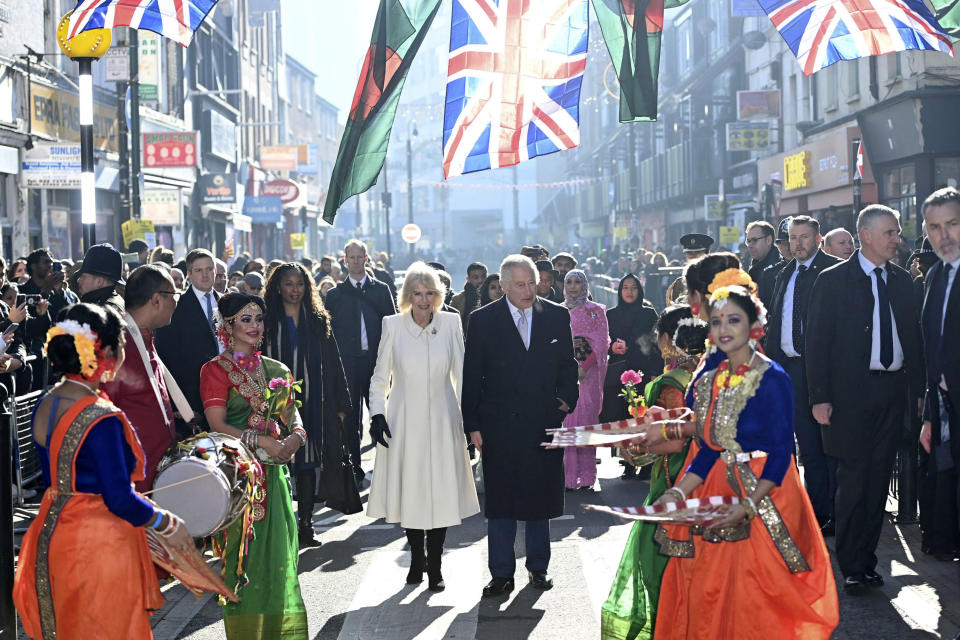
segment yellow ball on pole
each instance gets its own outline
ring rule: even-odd
[[[110,29],[93,29],[81,32],[72,38],[67,38],[71,13],[69,12],[60,19],[57,29],[57,41],[62,51],[72,59],[85,58],[100,59],[107,53],[112,41],[112,33]]]

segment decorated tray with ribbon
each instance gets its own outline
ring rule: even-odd
[[[659,425],[666,422],[687,421],[692,419],[694,415],[693,411],[686,407],[671,409],[663,409],[659,407],[651,407],[639,418],[620,421],[547,430],[547,434],[552,434],[552,440],[541,445],[547,448],[625,446],[633,444],[643,444],[638,435],[655,425]]]
[[[586,509],[617,516],[626,520],[639,520],[686,526],[702,525],[707,526],[723,517],[726,507],[740,503],[739,498],[731,496],[712,496],[662,504],[634,507],[613,507],[602,505],[585,505]]]

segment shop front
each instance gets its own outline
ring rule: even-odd
[[[853,231],[855,227],[854,194],[854,175],[856,167],[856,144],[860,139],[860,129],[855,126],[843,126],[829,130],[809,143],[783,153],[759,159],[757,163],[758,182],[775,185],[772,210],[774,221],[793,215],[811,215],[820,220],[823,234],[834,228],[843,227]],[[864,173],[862,181],[861,206],[877,202],[877,186],[868,153],[864,159]],[[762,199],[762,188],[757,193],[758,199]]]

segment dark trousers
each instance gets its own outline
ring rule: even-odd
[[[295,475],[297,498],[297,503],[298,521],[301,526],[305,527],[312,527],[312,518],[315,501],[316,487],[316,469],[312,467],[300,468],[295,471]]]
[[[841,571],[844,577],[876,569],[877,564],[876,549],[881,533],[890,478],[897,445],[904,427],[906,395],[906,376],[902,374],[887,374],[876,376],[868,376],[867,383],[859,396],[859,407],[840,410],[835,406],[830,425],[823,429],[846,429],[853,433],[865,434],[858,445],[847,452],[838,452],[837,489],[835,504],[836,532],[836,552]]]
[[[809,402],[804,370],[801,358],[784,358],[780,363],[791,378],[794,394],[794,427],[802,461],[804,482],[815,513],[821,525],[834,518],[834,502],[837,485],[836,477],[837,459],[824,453],[820,425],[814,420]]]
[[[514,547],[518,520],[491,517],[488,521],[488,566],[492,577],[503,578],[513,578],[516,566]],[[525,521],[526,568],[529,572],[546,571],[550,560],[550,544],[549,519]]]
[[[369,402],[370,381],[374,364],[371,360],[370,352],[344,357],[345,373],[352,405],[352,409],[345,422],[345,427],[347,443],[355,471],[361,472],[361,444],[363,429],[362,419],[364,402]],[[376,357],[374,352],[372,359]]]

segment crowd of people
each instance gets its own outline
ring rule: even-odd
[[[297,577],[297,549],[319,545],[311,518],[318,503],[350,514],[362,509],[359,492],[370,481],[366,515],[402,526],[411,550],[407,582],[443,591],[442,558],[446,531],[481,510],[470,462],[478,454],[482,468],[490,579],[481,596],[498,597],[514,590],[516,525],[525,522],[525,564],[532,587],[550,590],[550,520],[563,514],[565,491],[593,491],[598,479],[594,449],[545,449],[548,429],[621,421],[634,415],[621,387],[632,371],[647,381],[642,390],[646,406],[693,409],[691,420],[657,424],[621,451],[624,481],[649,476],[648,506],[719,496],[731,499],[709,527],[636,522],[602,613],[603,638],[829,637],[839,620],[836,584],[824,537],[833,536],[844,589],[853,595],[883,584],[876,556],[889,480],[902,433],[921,443],[923,552],[945,560],[959,556],[957,476],[960,439],[951,437],[960,386],[960,287],[953,286],[960,259],[960,191],[946,187],[924,201],[924,244],[905,256],[898,212],[881,205],[868,205],[857,215],[856,236],[839,228],[822,237],[818,219],[800,214],[779,223],[751,222],[744,231],[744,256],[711,251],[712,237],[693,233],[681,239],[685,262],[679,276],[661,251],[586,257],[533,245],[504,258],[494,274],[481,261],[468,264],[460,292],[443,263],[414,262],[397,283],[387,257],[352,239],[337,256],[271,263],[242,254],[229,262],[196,248],[178,262],[170,250],[135,241],[133,262],[109,245],[96,245],[75,265],[40,249],[5,270],[0,381],[11,394],[52,384],[32,419],[45,490],[38,515],[23,542],[14,594],[28,634],[37,638],[88,628],[90,637],[150,638],[149,614],[161,600],[143,533],[148,527],[176,544],[192,544],[181,518],[146,499],[160,462],[179,441],[204,430],[233,436],[259,460],[248,510],[225,530],[214,548],[224,563],[226,583],[242,600],[222,603],[227,638],[306,638],[306,612]],[[376,454],[372,480],[360,463],[365,414]],[[106,535],[123,551],[102,555],[84,550]],[[616,286],[616,304],[608,308],[595,299],[606,284]]]

